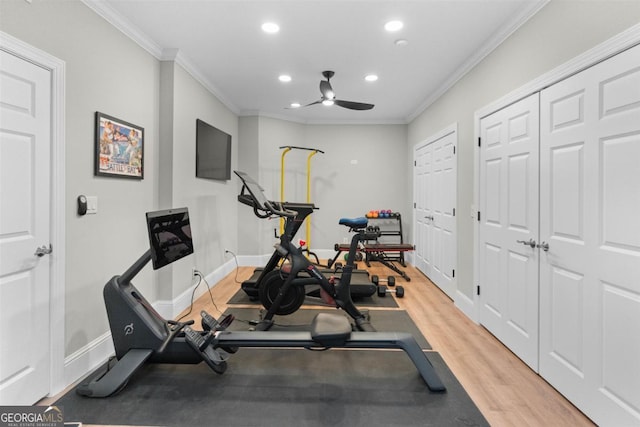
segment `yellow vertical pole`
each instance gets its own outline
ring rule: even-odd
[[[307,203],[311,203],[311,158],[319,151],[315,150],[309,154],[307,161]],[[306,221],[306,236],[307,250],[311,251],[310,250],[311,246],[310,247],[311,229],[310,216],[307,216]]]
[[[281,202],[285,203],[285,192],[284,188],[285,176],[285,155],[293,149],[290,147],[286,147],[282,153],[281,158],[281,183],[280,194]],[[285,219],[281,217],[280,222],[280,235],[284,234]]]

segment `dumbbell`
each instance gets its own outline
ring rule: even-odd
[[[377,275],[372,275],[371,278],[372,283],[377,286],[381,283],[386,283],[387,285],[392,287],[395,286],[395,278],[394,276],[390,276],[389,275],[387,279],[382,279]]]
[[[380,297],[385,297],[387,293],[395,293],[398,298],[403,298],[404,296],[404,287],[402,286],[398,286],[394,289],[390,289],[386,286],[384,285],[380,285],[378,286],[377,287],[377,295]]]

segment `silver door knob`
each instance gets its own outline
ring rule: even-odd
[[[52,253],[52,246],[50,243],[49,247],[44,246],[44,245],[37,248],[34,254],[35,255],[39,257],[43,257],[45,255]]]
[[[519,243],[530,246],[531,248],[535,248],[536,246],[536,242],[532,238],[528,240],[530,241],[518,240],[517,239],[517,243]]]
[[[549,244],[543,241],[542,243],[537,245],[537,247],[542,249],[543,251],[547,252],[549,249]]]

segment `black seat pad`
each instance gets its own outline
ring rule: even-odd
[[[314,318],[311,324],[311,336],[312,340],[327,347],[336,346],[342,346],[350,336],[352,329],[349,320],[344,316],[339,314],[319,313]]]

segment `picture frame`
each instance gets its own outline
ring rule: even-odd
[[[97,111],[95,115],[95,175],[100,176],[143,180],[144,176],[144,128],[106,114]]]

